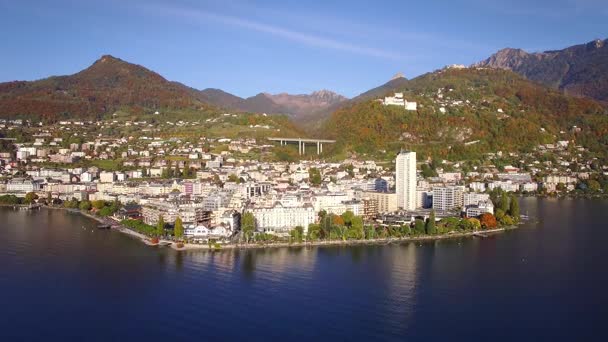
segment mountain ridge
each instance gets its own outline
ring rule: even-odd
[[[504,48],[482,61],[473,64],[472,67],[487,67],[510,70],[515,72],[529,79],[553,88],[561,90],[570,95],[590,97],[608,104],[608,40],[597,39],[590,42],[571,46],[563,49],[529,53],[521,49],[511,48]]]
[[[72,75],[54,76],[34,81],[16,81],[0,83],[0,116],[36,116],[51,120],[62,118],[79,117],[98,118],[105,114],[123,107],[131,107],[137,110],[154,110],[166,108],[208,107],[193,96],[192,89],[180,83],[168,81],[159,74],[139,65],[126,62],[110,55],[104,55],[88,67]]]
[[[329,114],[338,103],[346,101],[347,98],[332,91],[323,89],[307,94],[299,94],[293,95],[285,93],[273,94],[261,93],[245,99],[216,88],[196,89],[175,81],[169,81],[159,74],[143,66],[125,61],[112,55],[104,54],[86,68],[70,75],[53,76],[33,81],[12,81],[0,83],[0,116],[8,117],[19,116],[37,116],[51,120],[59,118],[78,117],[97,118],[123,107],[132,107],[141,110],[155,111],[164,108],[211,108],[220,107],[227,110],[274,114],[286,114],[297,120],[305,120],[309,114],[323,113]]]

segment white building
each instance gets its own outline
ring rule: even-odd
[[[93,180],[93,174],[87,171],[88,172],[83,172],[80,176],[81,183],[82,182],[92,182]]]
[[[159,217],[163,217],[163,219],[166,223],[173,224],[179,216],[184,224],[196,224],[202,221],[205,214],[203,209],[200,203],[189,201],[174,201],[168,202],[152,200],[142,206],[142,215],[144,223],[151,225],[154,225],[158,223]]]
[[[463,200],[464,186],[448,186],[446,187],[437,187],[433,188],[433,208],[440,211],[445,211],[452,210],[456,208],[463,208]]]
[[[111,183],[115,181],[116,180],[114,172],[107,172],[103,171],[105,172],[101,172],[99,178],[101,183]]]
[[[536,192],[538,189],[538,183],[534,182],[528,182],[520,184],[520,191],[531,192]]]
[[[396,190],[398,206],[399,207],[405,210],[416,210],[416,152],[401,151],[396,159]]]
[[[509,180],[507,181],[495,181],[488,183],[488,189],[491,191],[495,189],[499,188],[506,192],[514,192],[518,191],[519,187],[518,185]]]
[[[478,192],[484,192],[486,189],[486,184],[483,182],[472,182],[469,184],[469,188],[473,191]]]
[[[488,201],[484,202],[480,202],[479,204],[475,205],[470,205],[466,207],[465,212],[467,217],[477,217],[485,213],[486,213],[494,214],[494,207],[491,201]]]
[[[197,225],[199,226],[192,225],[188,225],[184,230],[184,236],[191,238],[197,239],[222,238],[229,238],[232,234],[232,230],[223,226],[219,226],[214,228],[209,228],[203,225]]]
[[[454,183],[458,182],[462,180],[462,173],[458,172],[440,172],[442,173],[438,173],[438,177],[444,182],[449,183]]]
[[[486,202],[490,201],[490,196],[489,194],[481,193],[464,193],[463,196],[463,206],[476,205],[480,204],[482,202]]]
[[[288,232],[297,226],[303,227],[305,235],[307,233],[309,225],[315,222],[316,216],[314,208],[310,205],[306,205],[298,207],[284,207],[281,203],[277,202],[271,207],[253,208],[247,210],[254,215],[257,230],[268,232]]]
[[[351,199],[345,192],[329,192],[321,194],[315,195],[313,202],[314,210],[317,212],[333,207],[341,206],[342,203]]]
[[[403,107],[407,110],[413,111],[417,110],[417,103],[415,102],[409,102],[403,97],[403,93],[395,93],[394,96],[390,97],[385,97],[384,101],[383,102],[384,105],[394,105]]]
[[[16,178],[8,181],[6,187],[6,191],[9,192],[22,193],[33,192],[41,190],[42,182],[41,180],[31,180],[20,178]]]

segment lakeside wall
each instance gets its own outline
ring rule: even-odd
[[[430,241],[477,236],[483,236],[487,234],[493,234],[516,228],[516,226],[505,227],[488,230],[482,230],[470,232],[436,235],[427,235],[411,237],[395,238],[388,238],[364,240],[333,240],[293,243],[285,242],[261,244],[254,243],[248,244],[220,244],[220,249],[206,244],[200,244],[184,243],[184,248],[177,248],[175,243],[170,246],[177,250],[211,250],[234,249],[254,249],[277,248],[303,247],[342,246],[365,245],[386,245],[394,243],[398,243],[422,241]]]

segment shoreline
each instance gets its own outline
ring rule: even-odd
[[[137,238],[141,240],[141,242],[147,245],[154,245],[148,242],[150,238],[147,236],[123,226],[120,222],[115,220],[111,218],[105,218],[99,217],[89,213],[84,212],[78,209],[72,209],[68,208],[47,206],[43,206],[43,208],[54,210],[62,210],[67,212],[76,214],[80,214],[91,219],[96,221],[102,224],[108,224],[112,226],[118,226],[118,228],[111,228],[112,231],[116,231]]]
[[[177,248],[177,242],[168,240],[160,240],[158,244],[154,244],[150,242],[150,237],[123,226],[120,222],[110,218],[102,218],[82,211],[78,209],[73,209],[58,207],[42,206],[42,208],[54,210],[62,210],[70,213],[79,214],[103,224],[108,224],[119,227],[110,229],[116,231],[137,239],[142,243],[148,246],[160,246],[160,243],[170,243],[165,246],[173,249],[177,251],[190,251],[201,250],[214,251],[229,250],[252,249],[296,248],[309,247],[374,245],[380,245],[399,244],[408,242],[429,241],[434,241],[468,237],[479,237],[484,238],[499,233],[518,228],[517,225],[486,230],[482,230],[448,234],[436,235],[427,235],[410,237],[394,238],[386,238],[367,240],[335,240],[323,241],[301,242],[294,243],[284,242],[261,244],[252,243],[248,244],[236,244],[232,243],[224,244],[219,244],[219,248],[208,244],[183,243],[183,247]]]
[[[207,244],[200,244],[184,243],[184,247],[178,249],[173,243],[170,247],[178,251],[193,250],[208,250],[215,251],[241,249],[256,249],[289,248],[294,247],[298,248],[307,247],[342,246],[373,245],[380,245],[399,244],[408,242],[427,241],[433,241],[476,236],[484,238],[488,235],[492,235],[510,230],[516,229],[518,226],[512,226],[508,227],[504,227],[487,230],[482,230],[470,232],[448,234],[436,235],[430,235],[411,237],[374,239],[370,240],[336,240],[292,243],[286,242],[263,244],[220,244],[218,249]]]

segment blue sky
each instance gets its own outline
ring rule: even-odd
[[[245,97],[262,92],[308,93],[320,89],[329,89],[351,97],[385,82],[399,70],[410,78],[449,64],[471,64],[504,47],[519,47],[529,51],[556,49],[608,37],[608,7],[604,0],[541,0],[389,1],[317,1],[265,0],[261,1],[127,0],[0,0],[0,81],[29,80],[74,73],[88,66],[103,54],[109,54],[148,67],[167,78],[199,89],[214,87]]]

